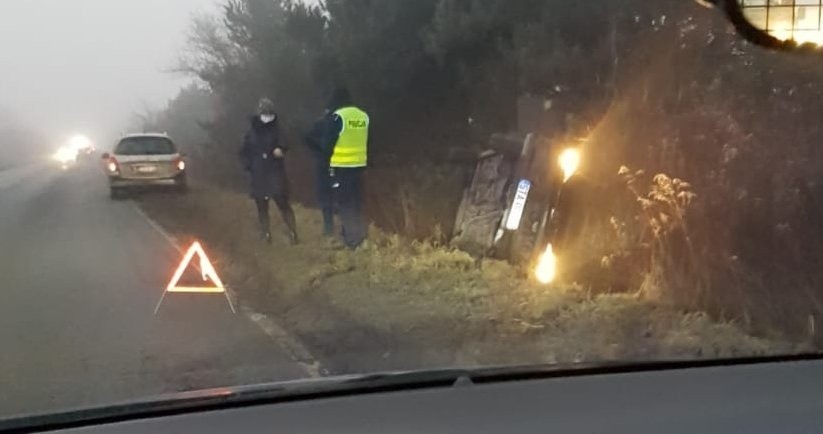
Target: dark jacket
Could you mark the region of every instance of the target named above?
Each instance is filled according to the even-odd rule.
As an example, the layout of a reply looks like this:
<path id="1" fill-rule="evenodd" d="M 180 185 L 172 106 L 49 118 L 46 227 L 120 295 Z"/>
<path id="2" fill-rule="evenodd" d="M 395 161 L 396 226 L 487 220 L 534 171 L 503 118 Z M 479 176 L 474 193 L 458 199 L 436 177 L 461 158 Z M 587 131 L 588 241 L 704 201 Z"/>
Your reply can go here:
<path id="1" fill-rule="evenodd" d="M 274 158 L 274 149 L 281 149 L 284 153 L 289 149 L 280 140 L 279 124 L 277 119 L 268 124 L 264 124 L 257 115 L 250 119 L 250 129 L 246 134 L 239 154 L 244 167 L 250 173 L 250 196 L 255 199 L 275 198 L 279 196 L 288 195 L 288 185 L 284 158 Z"/>
<path id="2" fill-rule="evenodd" d="M 342 123 L 335 129 L 335 124 L 339 121 L 339 117 L 333 113 L 328 113 L 315 122 L 310 132 L 306 138 L 306 142 L 319 168 L 324 168 L 328 169 L 335 145 L 339 136 L 339 132 L 342 128 Z M 333 134 L 336 129 L 337 134 Z"/>

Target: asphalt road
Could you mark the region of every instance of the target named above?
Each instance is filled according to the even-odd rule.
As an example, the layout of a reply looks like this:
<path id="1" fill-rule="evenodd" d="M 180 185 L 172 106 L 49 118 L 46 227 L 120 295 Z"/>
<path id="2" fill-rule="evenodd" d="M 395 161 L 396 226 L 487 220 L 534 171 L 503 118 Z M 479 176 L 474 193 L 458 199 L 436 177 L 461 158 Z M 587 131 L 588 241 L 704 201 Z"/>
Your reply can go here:
<path id="1" fill-rule="evenodd" d="M 304 378 L 308 374 L 256 325 L 242 314 L 232 315 L 225 298 L 219 295 L 169 295 L 156 316 L 153 311 L 182 256 L 139 212 L 131 201 L 110 201 L 103 176 L 91 161 L 67 171 L 47 164 L 0 172 L 0 418 L 94 406 L 176 392 Z"/>

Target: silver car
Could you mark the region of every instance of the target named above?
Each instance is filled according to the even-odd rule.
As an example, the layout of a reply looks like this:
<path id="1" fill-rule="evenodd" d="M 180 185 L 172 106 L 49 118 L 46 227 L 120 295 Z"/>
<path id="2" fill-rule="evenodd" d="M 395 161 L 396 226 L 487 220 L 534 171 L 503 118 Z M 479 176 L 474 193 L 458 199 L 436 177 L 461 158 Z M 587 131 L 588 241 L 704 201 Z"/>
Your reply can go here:
<path id="1" fill-rule="evenodd" d="M 103 154 L 104 169 L 109 179 L 111 198 L 120 198 L 125 190 L 143 187 L 169 187 L 181 192 L 187 191 L 186 167 L 187 163 L 172 140 L 165 134 L 133 134 L 122 137 L 111 154 Z"/>

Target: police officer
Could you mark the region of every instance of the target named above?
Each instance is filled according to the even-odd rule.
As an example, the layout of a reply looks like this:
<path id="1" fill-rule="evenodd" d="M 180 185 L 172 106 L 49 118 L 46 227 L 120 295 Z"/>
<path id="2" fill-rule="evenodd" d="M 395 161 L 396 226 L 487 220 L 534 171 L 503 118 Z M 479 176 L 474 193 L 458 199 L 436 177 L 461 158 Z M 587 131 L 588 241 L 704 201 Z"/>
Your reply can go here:
<path id="1" fill-rule="evenodd" d="M 354 105 L 350 94 L 346 88 L 339 88 L 334 93 L 330 105 L 332 115 L 327 123 L 326 146 L 330 151 L 330 179 L 339 207 L 339 212 L 343 230 L 343 240 L 347 247 L 354 249 L 361 245 L 367 236 L 367 226 L 363 212 L 363 175 L 368 163 L 368 145 L 370 122 L 368 114 Z"/>
<path id="2" fill-rule="evenodd" d="M 275 202 L 289 231 L 289 237 L 292 244 L 298 244 L 298 239 L 295 215 L 289 201 L 289 188 L 285 164 L 285 157 L 288 147 L 281 141 L 278 120 L 273 104 L 268 98 L 262 98 L 259 103 L 257 115 L 251 118 L 250 127 L 245 136 L 240 156 L 244 166 L 250 175 L 250 195 L 257 207 L 259 223 L 262 236 L 266 242 L 271 243 L 272 239 L 270 224 L 269 208 L 271 199 Z"/>

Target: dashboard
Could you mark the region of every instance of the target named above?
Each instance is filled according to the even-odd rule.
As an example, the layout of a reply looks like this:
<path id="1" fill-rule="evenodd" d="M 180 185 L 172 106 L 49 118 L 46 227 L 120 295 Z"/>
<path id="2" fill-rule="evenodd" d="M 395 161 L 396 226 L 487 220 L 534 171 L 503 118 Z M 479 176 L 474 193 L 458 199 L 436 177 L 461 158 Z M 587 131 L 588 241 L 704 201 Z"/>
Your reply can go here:
<path id="1" fill-rule="evenodd" d="M 339 395 L 266 403 L 250 403 L 204 412 L 191 412 L 123 421 L 112 420 L 100 425 L 60 429 L 55 425 L 56 432 L 92 434 L 163 433 L 458 433 L 611 433 L 701 433 L 785 434 L 823 432 L 823 362 L 812 360 L 788 362 L 579 375 L 485 383 L 463 378 L 448 386 L 348 395 Z"/>

